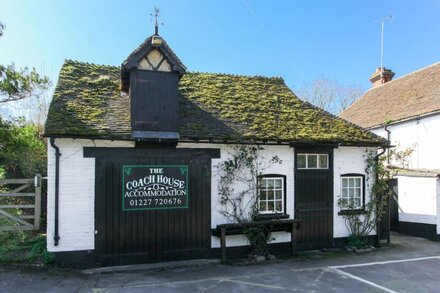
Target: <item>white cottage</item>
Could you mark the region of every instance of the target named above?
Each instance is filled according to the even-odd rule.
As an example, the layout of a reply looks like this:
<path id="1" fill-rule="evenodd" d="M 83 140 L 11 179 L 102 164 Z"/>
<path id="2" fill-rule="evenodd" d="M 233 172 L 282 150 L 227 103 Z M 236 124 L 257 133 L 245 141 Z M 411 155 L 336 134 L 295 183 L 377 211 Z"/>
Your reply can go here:
<path id="1" fill-rule="evenodd" d="M 397 182 L 398 206 L 394 210 L 392 217 L 392 228 L 402 233 L 434 239 L 440 234 L 440 155 L 439 151 L 440 141 L 440 63 L 436 63 L 427 67 L 396 79 L 392 80 L 394 73 L 386 68 L 382 73 L 380 68 L 373 74 L 370 80 L 374 85 L 365 95 L 340 114 L 341 117 L 365 128 L 389 140 L 399 150 L 409 149 L 413 150 L 405 169 L 400 169 L 396 175 Z"/>
<path id="2" fill-rule="evenodd" d="M 356 202 L 360 211 L 370 196 L 365 171 L 365 153 L 386 144 L 386 140 L 298 99 L 280 77 L 245 76 L 189 72 L 163 39 L 157 33 L 144 41 L 119 67 L 99 65 L 67 60 L 62 67 L 47 120 L 45 134 L 48 139 L 48 250 L 56 254 L 58 262 L 87 266 L 108 265 L 215 257 L 220 255 L 220 238 L 215 232 L 217 226 L 228 222 L 220 212 L 217 165 L 231 156 L 232 146 L 239 144 L 257 144 L 263 147 L 263 156 L 278 156 L 283 163 L 270 166 L 259 179 L 266 183 L 266 192 L 259 197 L 261 213 L 268 219 L 301 219 L 297 242 L 301 250 L 340 246 L 346 239 L 348 232 L 336 200 L 343 195 Z M 226 236 L 226 244 L 232 255 L 243 255 L 249 247 L 244 235 Z M 271 251 L 282 254 L 290 251 L 290 233 L 274 232 Z"/>

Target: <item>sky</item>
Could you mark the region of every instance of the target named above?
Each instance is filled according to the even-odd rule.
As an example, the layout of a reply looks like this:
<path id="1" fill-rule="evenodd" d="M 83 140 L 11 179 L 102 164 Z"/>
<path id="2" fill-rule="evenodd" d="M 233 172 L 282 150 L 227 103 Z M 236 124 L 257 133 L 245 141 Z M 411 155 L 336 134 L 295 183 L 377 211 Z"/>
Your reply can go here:
<path id="1" fill-rule="evenodd" d="M 392 22 L 385 22 L 384 43 L 384 66 L 393 70 L 396 74 L 395 78 L 440 61 L 440 0 L 375 0 L 365 1 L 261 0 L 183 0 L 125 0 L 77 0 L 73 1 L 53 0 L 0 0 L 0 21 L 7 26 L 0 40 L 0 64 L 14 63 L 18 66 L 30 66 L 47 75 L 56 83 L 58 73 L 65 58 L 93 63 L 119 66 L 132 51 L 146 38 L 153 33 L 154 28 L 149 15 L 157 5 L 161 12 L 159 32 L 190 71 L 229 73 L 247 75 L 282 76 L 289 87 L 296 89 L 316 78 L 324 77 L 348 85 L 356 85 L 368 90 L 370 86 L 368 78 L 380 64 L 380 19 L 393 14 Z"/>

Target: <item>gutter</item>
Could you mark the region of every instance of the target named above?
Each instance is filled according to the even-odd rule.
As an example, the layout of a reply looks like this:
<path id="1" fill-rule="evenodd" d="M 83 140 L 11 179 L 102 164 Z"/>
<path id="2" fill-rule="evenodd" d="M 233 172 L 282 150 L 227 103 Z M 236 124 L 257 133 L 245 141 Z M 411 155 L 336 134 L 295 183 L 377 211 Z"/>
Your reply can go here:
<path id="1" fill-rule="evenodd" d="M 390 137 L 391 139 L 391 132 L 388 128 L 388 125 L 384 125 L 384 129 L 387 133 L 387 139 L 389 144 L 391 144 Z M 387 150 L 387 163 L 390 164 L 390 156 L 389 147 Z"/>
<path id="2" fill-rule="evenodd" d="M 60 239 L 59 234 L 59 181 L 59 159 L 61 155 L 59 149 L 59 147 L 55 145 L 55 139 L 52 137 L 50 137 L 50 144 L 55 150 L 55 201 L 54 222 L 54 245 L 58 247 L 59 239 Z"/>

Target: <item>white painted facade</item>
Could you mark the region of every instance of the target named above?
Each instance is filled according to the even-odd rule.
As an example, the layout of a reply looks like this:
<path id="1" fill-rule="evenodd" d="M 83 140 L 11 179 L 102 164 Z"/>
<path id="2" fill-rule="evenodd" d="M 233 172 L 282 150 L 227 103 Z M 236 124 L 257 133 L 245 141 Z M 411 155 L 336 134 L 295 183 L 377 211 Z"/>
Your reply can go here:
<path id="1" fill-rule="evenodd" d="M 134 142 L 124 141 L 115 141 L 74 139 L 56 139 L 55 144 L 59 147 L 61 155 L 60 159 L 59 206 L 59 230 L 60 240 L 58 246 L 54 246 L 53 242 L 54 232 L 54 204 L 55 164 L 55 151 L 48 143 L 48 199 L 47 208 L 48 212 L 47 227 L 48 250 L 53 252 L 66 251 L 93 250 L 94 244 L 95 218 L 94 214 L 95 190 L 95 158 L 83 158 L 83 147 L 134 147 Z M 343 216 L 338 215 L 339 209 L 337 202 L 341 194 L 340 175 L 348 173 L 365 174 L 365 156 L 367 151 L 366 147 L 341 147 L 334 150 L 334 227 L 333 238 L 349 236 Z M 294 149 L 288 146 L 264 146 L 263 157 L 269 159 L 276 154 L 283 163 L 270 165 L 263 173 L 270 174 L 281 174 L 286 176 L 286 213 L 294 219 Z M 221 150 L 221 158 L 212 160 L 211 203 L 212 207 L 211 218 L 211 225 L 213 229 L 219 224 L 227 222 L 220 212 L 220 200 L 217 192 L 219 177 L 216 165 L 231 156 L 232 148 L 226 145 L 210 144 L 197 144 L 181 143 L 177 147 L 206 148 L 215 148 Z M 249 244 L 244 236 L 227 236 L 227 246 L 240 246 Z M 272 243 L 286 242 L 290 241 L 290 234 L 285 232 L 278 232 L 273 235 L 275 239 Z M 212 247 L 220 247 L 219 238 L 212 236 Z M 365 198 L 367 202 L 370 197 L 370 189 L 367 185 Z M 371 177 L 367 182 L 373 182 Z"/>
<path id="2" fill-rule="evenodd" d="M 414 150 L 408 161 L 410 169 L 419 169 L 440 170 L 440 113 L 430 115 L 392 124 L 388 126 L 388 130 L 391 131 L 390 138 L 391 144 L 395 145 L 398 151 L 409 148 Z M 437 225 L 437 234 L 440 234 L 440 179 L 437 177 L 423 177 L 397 176 L 398 182 L 399 216 L 399 221 L 405 222 L 418 223 Z M 383 137 L 387 138 L 387 133 L 383 127 L 371 129 L 371 131 Z"/>
<path id="3" fill-rule="evenodd" d="M 400 209 L 399 220 L 408 222 L 432 224 L 436 225 L 437 209 L 437 181 L 435 178 L 427 177 L 419 177 L 397 176 L 398 180 L 399 196 L 399 205 Z"/>
<path id="4" fill-rule="evenodd" d="M 387 130 L 391 131 L 390 138 L 391 143 L 400 149 L 413 148 L 414 150 L 409 160 L 409 168 L 414 169 L 440 169 L 440 152 L 438 151 L 440 144 L 440 113 L 423 117 L 389 125 Z M 385 138 L 387 138 L 387 134 L 383 127 L 370 129 L 372 132 Z"/>

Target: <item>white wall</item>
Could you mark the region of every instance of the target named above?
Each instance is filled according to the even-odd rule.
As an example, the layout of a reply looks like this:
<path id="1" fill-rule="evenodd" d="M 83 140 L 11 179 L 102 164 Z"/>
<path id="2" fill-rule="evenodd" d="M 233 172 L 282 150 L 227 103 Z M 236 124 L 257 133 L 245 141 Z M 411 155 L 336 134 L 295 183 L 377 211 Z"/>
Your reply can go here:
<path id="1" fill-rule="evenodd" d="M 341 175 L 349 173 L 365 174 L 365 170 L 367 166 L 366 159 L 368 150 L 374 150 L 363 147 L 341 147 L 334 150 L 334 238 L 349 236 L 349 232 L 346 226 L 344 217 L 339 215 L 340 209 L 337 202 L 341 195 Z M 366 175 L 365 180 L 365 202 L 369 202 L 371 188 L 374 181 L 374 176 L 370 177 L 368 181 Z M 374 230 L 371 234 L 375 234 Z"/>
<path id="2" fill-rule="evenodd" d="M 58 246 L 53 246 L 54 226 L 54 214 L 55 152 L 49 143 L 48 150 L 48 222 L 47 226 L 48 246 L 48 251 L 63 251 L 90 250 L 94 249 L 94 220 L 95 158 L 83 158 L 83 147 L 135 147 L 133 142 L 100 141 L 64 139 L 56 139 L 55 143 L 59 146 L 61 154 L 60 161 L 59 226 L 60 241 Z M 339 208 L 336 201 L 340 195 L 340 175 L 346 173 L 365 173 L 365 148 L 359 147 L 339 147 L 334 153 L 334 237 L 345 237 L 349 235 L 342 216 L 338 216 Z M 265 174 L 281 174 L 286 176 L 286 212 L 294 219 L 294 149 L 287 146 L 265 146 L 262 156 L 269 160 L 275 154 L 282 160 L 282 164 L 274 164 L 265 170 Z M 217 192 L 219 177 L 216 165 L 231 156 L 232 148 L 226 145 L 206 144 L 188 144 L 182 143 L 177 147 L 208 148 L 216 148 L 221 149 L 221 158 L 212 160 L 212 176 L 211 193 L 212 217 L 211 224 L 212 228 L 228 221 L 220 214 L 220 200 Z M 239 246 L 248 244 L 246 238 L 242 236 L 229 236 L 227 240 L 227 246 Z M 290 241 L 290 234 L 286 232 L 278 232 L 273 235 L 275 239 L 273 243 Z M 220 247 L 219 238 L 212 236 L 212 247 Z M 365 198 L 369 198 L 369 191 Z"/>
<path id="3" fill-rule="evenodd" d="M 83 146 L 94 147 L 131 147 L 135 144 L 131 142 L 123 142 L 96 140 L 95 141 L 79 139 L 75 140 L 71 139 L 56 139 L 55 144 L 60 148 L 59 195 L 59 230 L 60 240 L 58 246 L 54 246 L 54 222 L 55 152 L 48 142 L 48 175 L 47 216 L 47 237 L 48 241 L 47 246 L 48 250 L 53 252 L 60 251 L 90 250 L 94 249 L 94 218 L 95 158 L 83 158 Z"/>
<path id="4" fill-rule="evenodd" d="M 419 177 L 397 176 L 398 180 L 398 195 L 400 211 L 399 212 L 399 221 L 418 223 L 437 224 L 437 209 L 438 187 L 438 179 L 435 177 Z"/>
<path id="5" fill-rule="evenodd" d="M 410 168 L 419 169 L 440 169 L 440 153 L 438 150 L 440 146 L 440 114 L 435 115 L 429 116 L 390 125 L 387 129 L 391 131 L 391 137 L 390 139 L 393 145 L 399 145 L 401 149 L 410 147 L 415 149 L 410 159 Z M 383 127 L 370 130 L 386 139 L 387 135 Z"/>
<path id="6" fill-rule="evenodd" d="M 262 161 L 270 160 L 275 154 L 281 159 L 282 163 L 272 165 L 263 172 L 266 174 L 281 174 L 286 176 L 286 213 L 290 215 L 290 218 L 294 219 L 294 187 L 293 183 L 294 177 L 294 149 L 288 146 L 264 146 L 264 149 L 261 153 Z M 230 158 L 232 153 L 234 152 L 232 146 L 211 144 L 179 144 L 179 147 L 215 148 L 221 149 L 221 158 L 212 160 L 211 204 L 212 208 L 211 223 L 211 227 L 214 228 L 219 224 L 228 223 L 228 221 L 220 212 L 220 199 L 218 193 L 219 173 L 216 165 Z M 226 244 L 228 247 L 249 245 L 247 239 L 243 236 L 238 235 L 236 236 L 230 236 L 226 237 Z M 290 241 L 290 233 L 284 232 L 278 232 L 271 235 L 276 239 L 271 242 L 273 243 L 286 242 Z M 212 236 L 212 247 L 216 248 L 220 247 L 220 238 Z"/>
<path id="7" fill-rule="evenodd" d="M 392 144 L 398 146 L 397 149 L 413 148 L 414 150 L 409 160 L 409 169 L 429 169 L 440 170 L 440 152 L 438 151 L 440 146 L 440 114 L 436 114 L 416 119 L 402 122 L 390 125 L 388 128 L 391 132 L 390 140 Z M 399 205 L 404 211 L 399 213 L 399 220 L 404 221 L 417 223 L 436 224 L 439 231 L 440 218 L 437 213 L 440 212 L 439 193 L 438 179 L 434 178 L 398 176 L 399 201 Z M 383 137 L 387 137 L 387 134 L 383 128 L 371 129 L 375 133 Z"/>

